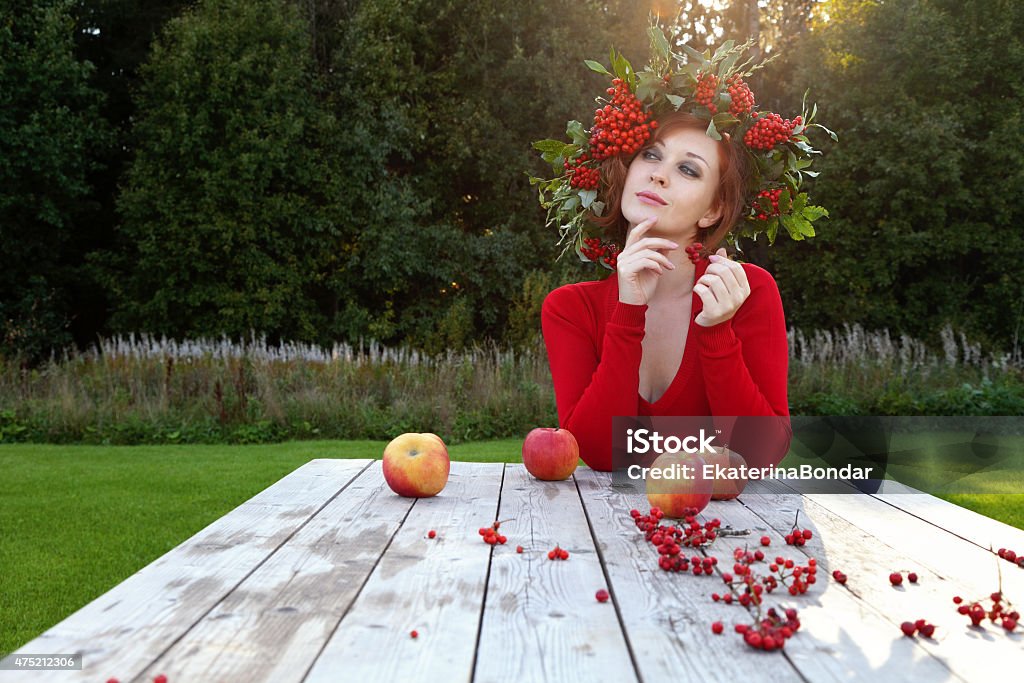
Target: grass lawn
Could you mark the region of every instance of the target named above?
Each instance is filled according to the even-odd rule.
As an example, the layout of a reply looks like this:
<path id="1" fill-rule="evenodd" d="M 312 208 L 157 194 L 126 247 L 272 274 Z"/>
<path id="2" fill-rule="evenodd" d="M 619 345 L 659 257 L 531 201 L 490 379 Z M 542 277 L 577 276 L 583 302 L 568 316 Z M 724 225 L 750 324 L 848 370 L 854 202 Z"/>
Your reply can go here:
<path id="1" fill-rule="evenodd" d="M 317 458 L 380 458 L 385 441 L 305 441 L 260 446 L 141 446 L 137 447 L 18 445 L 0 446 L 0 641 L 0 656 L 12 651 L 106 591 L 224 514 L 309 460 Z M 1024 495 L 957 495 L 943 496 L 958 504 L 1024 529 Z M 485 462 L 519 461 L 521 439 L 451 445 L 449 452 L 454 460 Z"/>

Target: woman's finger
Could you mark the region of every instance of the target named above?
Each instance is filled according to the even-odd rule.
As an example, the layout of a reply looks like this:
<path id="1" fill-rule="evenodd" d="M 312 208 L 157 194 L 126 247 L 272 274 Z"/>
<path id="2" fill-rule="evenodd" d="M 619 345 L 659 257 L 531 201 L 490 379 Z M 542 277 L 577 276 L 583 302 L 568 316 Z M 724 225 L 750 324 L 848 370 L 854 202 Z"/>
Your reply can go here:
<path id="1" fill-rule="evenodd" d="M 657 217 L 653 216 L 642 221 L 632 228 L 627 236 L 624 246 L 624 250 L 640 239 L 644 233 L 652 227 L 657 221 Z"/>
<path id="2" fill-rule="evenodd" d="M 644 258 L 650 258 L 657 261 L 669 269 L 673 269 L 676 267 L 667 256 L 657 251 L 650 249 L 643 249 L 632 254 L 631 257 Z"/>
<path id="3" fill-rule="evenodd" d="M 743 288 L 737 277 L 735 269 L 730 267 L 723 262 L 719 262 L 711 263 L 706 269 L 705 274 L 712 274 L 720 278 L 726 285 L 727 289 L 731 292 L 742 292 Z M 742 273 L 742 266 L 740 270 Z"/>

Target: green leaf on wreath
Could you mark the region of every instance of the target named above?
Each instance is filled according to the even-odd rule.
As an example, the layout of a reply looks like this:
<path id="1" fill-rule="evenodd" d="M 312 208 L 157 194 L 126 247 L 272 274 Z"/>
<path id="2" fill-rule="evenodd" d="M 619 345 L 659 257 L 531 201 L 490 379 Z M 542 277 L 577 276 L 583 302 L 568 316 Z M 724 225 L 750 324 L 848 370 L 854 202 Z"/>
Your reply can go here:
<path id="1" fill-rule="evenodd" d="M 591 210 L 594 215 L 599 217 L 603 215 L 605 207 L 605 203 L 601 201 L 594 201 L 590 207 Z"/>
<path id="2" fill-rule="evenodd" d="M 691 57 L 702 69 L 706 62 L 708 61 L 706 57 L 702 54 L 688 45 L 684 44 L 682 47 L 689 57 Z"/>
<path id="3" fill-rule="evenodd" d="M 597 190 L 584 190 L 579 192 L 579 196 L 581 200 L 583 208 L 589 208 L 596 198 L 597 196 Z"/>
<path id="4" fill-rule="evenodd" d="M 773 244 L 776 237 L 779 225 L 779 221 L 777 217 L 774 217 L 769 220 L 767 225 L 766 232 L 769 241 L 769 245 Z"/>
<path id="5" fill-rule="evenodd" d="M 588 143 L 588 137 L 584 130 L 582 123 L 574 120 L 568 123 L 567 129 L 567 133 L 572 139 L 573 143 L 583 146 Z"/>
<path id="6" fill-rule="evenodd" d="M 791 212 L 795 214 L 801 214 L 806 206 L 808 198 L 807 193 L 799 193 L 793 201 Z"/>
<path id="7" fill-rule="evenodd" d="M 798 241 L 804 239 L 805 236 L 814 236 L 815 234 L 812 224 L 801 216 L 793 214 L 784 214 L 779 217 L 783 225 L 793 239 Z"/>
<path id="8" fill-rule="evenodd" d="M 667 100 L 671 103 L 677 112 L 684 102 L 684 98 L 680 96 L 671 94 L 666 94 L 665 96 Z"/>
<path id="9" fill-rule="evenodd" d="M 714 119 L 710 120 L 710 121 L 706 132 L 707 136 L 715 140 L 721 140 L 722 136 L 721 135 L 716 128 Z"/>
<path id="10" fill-rule="evenodd" d="M 652 48 L 661 59 L 669 59 L 671 55 L 671 49 L 665 36 L 659 26 L 650 26 L 648 30 Z"/>
<path id="11" fill-rule="evenodd" d="M 662 79 L 655 73 L 648 71 L 644 71 L 639 76 L 639 83 L 636 90 L 636 97 L 642 101 L 646 102 L 654 98 L 663 83 Z"/>
<path id="12" fill-rule="evenodd" d="M 828 217 L 829 214 L 826 208 L 819 206 L 811 205 L 803 208 L 802 215 L 807 221 L 813 221 L 823 216 Z"/>
<path id="13" fill-rule="evenodd" d="M 601 63 L 593 60 L 585 60 L 585 64 L 593 71 L 600 74 L 610 76 L 612 75 Z"/>
<path id="14" fill-rule="evenodd" d="M 717 61 L 734 48 L 735 44 L 735 40 L 727 40 L 717 49 L 714 55 L 711 59 L 712 62 Z"/>

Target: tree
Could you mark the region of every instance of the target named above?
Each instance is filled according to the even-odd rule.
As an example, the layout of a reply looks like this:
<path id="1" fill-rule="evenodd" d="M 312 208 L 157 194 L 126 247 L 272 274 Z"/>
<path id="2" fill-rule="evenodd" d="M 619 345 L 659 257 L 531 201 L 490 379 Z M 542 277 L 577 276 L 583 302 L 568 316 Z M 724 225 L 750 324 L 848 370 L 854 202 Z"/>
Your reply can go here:
<path id="1" fill-rule="evenodd" d="M 92 65 L 75 57 L 70 0 L 49 0 L 40 2 L 6 1 L 0 14 L 0 245 L 0 343 L 5 353 L 21 353 L 34 360 L 70 342 L 68 300 L 81 275 L 80 257 L 76 249 L 78 224 L 89 208 L 86 200 L 91 190 L 87 176 L 96 164 L 91 150 L 108 145 L 108 132 L 97 112 L 102 98 L 88 83 Z"/>
<path id="2" fill-rule="evenodd" d="M 123 215 L 121 251 L 108 268 L 108 284 L 118 305 L 113 324 L 122 331 L 144 331 L 175 336 L 225 335 L 240 337 L 256 330 L 277 338 L 324 342 L 325 321 L 319 306 L 343 227 L 333 199 L 344 189 L 323 140 L 334 140 L 338 122 L 319 105 L 320 83 L 314 72 L 307 25 L 293 5 L 279 0 L 208 0 L 168 24 L 142 71 L 143 82 L 138 97 L 138 119 L 134 131 L 136 155 L 127 172 L 119 207 Z"/>
<path id="3" fill-rule="evenodd" d="M 1020 227 L 1024 213 L 1016 198 L 1024 184 L 1024 134 L 1021 127 L 1021 100 L 1024 95 L 1024 44 L 1016 30 L 1024 21 L 1024 8 L 1019 3 L 999 0 L 923 0 L 895 3 L 837 0 L 825 6 L 829 20 L 816 25 L 801 48 L 795 81 L 815 84 L 820 120 L 835 128 L 841 141 L 821 159 L 821 175 L 814 187 L 815 200 L 830 208 L 832 218 L 819 237 L 806 243 L 781 245 L 772 258 L 792 324 L 820 328 L 855 322 L 933 338 L 947 321 L 1003 348 L 1017 343 L 1024 307 L 1024 277 L 1016 263 L 1024 245 Z"/>

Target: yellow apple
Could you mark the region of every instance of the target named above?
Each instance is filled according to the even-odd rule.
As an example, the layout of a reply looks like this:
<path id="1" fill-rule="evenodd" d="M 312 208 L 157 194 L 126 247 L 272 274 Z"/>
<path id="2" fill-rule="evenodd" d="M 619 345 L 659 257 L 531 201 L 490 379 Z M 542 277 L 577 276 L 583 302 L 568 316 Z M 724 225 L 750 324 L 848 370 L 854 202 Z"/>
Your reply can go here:
<path id="1" fill-rule="evenodd" d="M 450 469 L 450 461 L 445 444 L 437 435 L 430 433 L 405 433 L 392 440 L 386 447 L 383 454 L 383 474 L 388 485 L 398 495 L 415 498 L 430 497 L 439 493 L 446 485 Z"/>
<path id="2" fill-rule="evenodd" d="M 667 517 L 682 518 L 688 508 L 696 508 L 698 512 L 706 507 L 711 499 L 715 481 L 703 477 L 705 462 L 701 456 L 695 454 L 679 453 L 666 453 L 659 456 L 651 465 L 645 481 L 647 497 L 651 506 L 660 508 Z"/>

